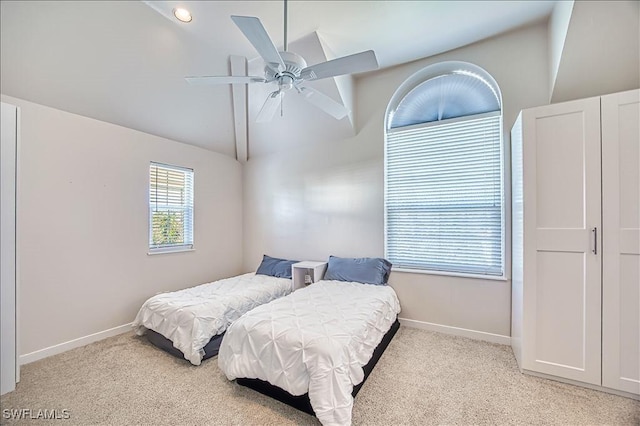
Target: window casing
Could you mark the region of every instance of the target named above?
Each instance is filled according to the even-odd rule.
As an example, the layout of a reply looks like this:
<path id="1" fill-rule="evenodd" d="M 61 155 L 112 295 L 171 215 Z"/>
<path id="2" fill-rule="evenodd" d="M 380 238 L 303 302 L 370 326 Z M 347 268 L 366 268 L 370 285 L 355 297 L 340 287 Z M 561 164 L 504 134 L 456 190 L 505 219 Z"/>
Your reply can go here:
<path id="1" fill-rule="evenodd" d="M 399 109 L 388 109 L 385 151 L 385 256 L 394 264 L 394 270 L 503 279 L 505 273 L 504 260 L 505 247 L 502 127 L 501 109 L 488 112 L 478 112 L 477 104 L 470 115 L 464 115 L 464 109 L 457 98 L 455 104 L 463 116 L 416 123 L 415 117 L 398 116 Z M 398 105 L 408 98 L 408 93 L 430 108 L 428 96 L 406 90 Z M 406 110 L 416 117 L 416 105 L 405 103 Z M 427 87 L 421 79 L 413 88 Z M 487 109 L 495 109 L 496 103 L 486 102 Z M 447 90 L 438 90 L 438 102 L 442 102 L 442 94 Z M 437 84 L 448 84 L 445 78 L 437 78 Z"/>
<path id="2" fill-rule="evenodd" d="M 192 169 L 151 162 L 149 171 L 149 254 L 188 250 L 193 249 L 193 236 L 194 174 Z"/>

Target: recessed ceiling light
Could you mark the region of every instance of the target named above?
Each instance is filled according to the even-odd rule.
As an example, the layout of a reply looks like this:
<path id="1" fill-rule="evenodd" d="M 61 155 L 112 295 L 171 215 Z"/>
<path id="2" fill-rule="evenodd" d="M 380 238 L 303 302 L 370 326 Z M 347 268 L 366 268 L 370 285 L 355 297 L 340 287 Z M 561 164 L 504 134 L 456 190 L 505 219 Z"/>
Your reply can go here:
<path id="1" fill-rule="evenodd" d="M 192 16 L 189 11 L 183 8 L 174 8 L 173 11 L 175 17 L 182 22 L 188 23 L 192 21 Z"/>

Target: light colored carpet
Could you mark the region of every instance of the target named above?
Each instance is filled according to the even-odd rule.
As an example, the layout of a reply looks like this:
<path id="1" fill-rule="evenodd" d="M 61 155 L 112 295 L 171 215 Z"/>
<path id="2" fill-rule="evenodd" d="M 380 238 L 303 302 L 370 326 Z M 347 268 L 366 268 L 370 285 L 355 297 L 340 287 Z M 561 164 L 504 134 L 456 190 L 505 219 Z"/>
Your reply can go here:
<path id="1" fill-rule="evenodd" d="M 640 402 L 630 399 L 520 374 L 510 347 L 403 327 L 399 331 L 356 398 L 353 411 L 353 425 L 640 425 Z M 0 403 L 2 409 L 69 410 L 70 418 L 65 424 L 107 424 L 111 425 L 140 424 L 158 425 L 165 424 L 276 425 L 319 424 L 315 418 L 227 380 L 217 366 L 217 358 L 208 360 L 198 367 L 177 359 L 152 346 L 143 338 L 127 333 L 24 366 L 17 390 L 2 397 Z M 0 413 L 0 423 L 14 423 L 8 419 Z M 40 419 L 30 421 L 36 424 L 48 423 Z"/>

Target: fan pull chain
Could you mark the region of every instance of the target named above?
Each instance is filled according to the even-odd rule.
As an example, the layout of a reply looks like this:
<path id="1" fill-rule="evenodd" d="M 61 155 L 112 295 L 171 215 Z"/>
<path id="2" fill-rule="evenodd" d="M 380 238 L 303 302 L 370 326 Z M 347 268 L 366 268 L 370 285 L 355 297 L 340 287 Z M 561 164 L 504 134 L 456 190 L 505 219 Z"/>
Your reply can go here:
<path id="1" fill-rule="evenodd" d="M 282 118 L 283 116 L 283 93 L 280 93 L 280 114 Z"/>

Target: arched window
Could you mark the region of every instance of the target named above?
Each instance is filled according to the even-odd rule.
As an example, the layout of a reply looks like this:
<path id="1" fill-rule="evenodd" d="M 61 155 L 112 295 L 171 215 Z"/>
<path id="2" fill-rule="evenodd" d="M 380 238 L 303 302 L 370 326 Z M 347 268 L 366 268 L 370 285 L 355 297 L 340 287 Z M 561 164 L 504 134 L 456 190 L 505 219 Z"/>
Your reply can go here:
<path id="1" fill-rule="evenodd" d="M 481 68 L 465 62 L 444 62 L 430 66 L 415 74 L 402 84 L 391 99 L 385 118 L 385 255 L 394 265 L 395 270 L 414 272 L 429 272 L 441 274 L 504 277 L 504 209 L 501 93 L 495 80 Z"/>

